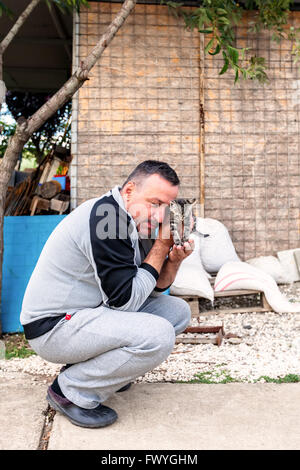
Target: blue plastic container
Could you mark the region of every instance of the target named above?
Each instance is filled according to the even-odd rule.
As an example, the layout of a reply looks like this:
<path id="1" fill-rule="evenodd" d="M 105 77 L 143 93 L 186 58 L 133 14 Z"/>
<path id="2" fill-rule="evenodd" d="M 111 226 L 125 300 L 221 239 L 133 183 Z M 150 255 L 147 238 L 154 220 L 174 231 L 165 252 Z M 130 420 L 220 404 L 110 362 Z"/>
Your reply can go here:
<path id="1" fill-rule="evenodd" d="M 66 215 L 38 215 L 36 216 L 8 216 L 4 217 L 4 247 L 3 270 L 1 316 L 3 333 L 10 333 L 23 332 L 23 328 L 19 320 L 24 293 L 31 275 L 44 245 L 51 233 L 58 224 Z"/>
<path id="2" fill-rule="evenodd" d="M 58 224 L 67 214 L 62 215 L 13 216 L 8 216 L 4 217 L 4 247 L 3 270 L 2 292 L 1 315 L 3 333 L 12 333 L 23 332 L 23 328 L 19 319 L 24 295 L 28 282 L 36 264 L 43 247 L 51 233 Z M 169 296 L 170 290 L 168 289 L 162 293 Z"/>
<path id="3" fill-rule="evenodd" d="M 62 191 L 63 190 L 67 189 L 66 188 L 66 176 L 55 176 L 51 179 L 57 181 L 61 184 Z"/>

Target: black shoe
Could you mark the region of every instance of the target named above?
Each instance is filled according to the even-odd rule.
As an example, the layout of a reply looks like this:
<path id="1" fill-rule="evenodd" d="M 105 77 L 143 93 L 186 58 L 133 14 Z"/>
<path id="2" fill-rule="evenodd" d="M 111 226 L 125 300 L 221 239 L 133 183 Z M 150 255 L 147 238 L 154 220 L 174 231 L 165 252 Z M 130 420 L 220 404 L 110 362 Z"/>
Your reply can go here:
<path id="1" fill-rule="evenodd" d="M 114 423 L 118 417 L 117 413 L 112 409 L 101 404 L 99 404 L 95 409 L 87 409 L 79 407 L 67 399 L 60 396 L 53 391 L 49 386 L 47 394 L 47 401 L 54 410 L 58 411 L 64 415 L 74 424 L 81 427 L 94 428 L 104 427 Z"/>
<path id="2" fill-rule="evenodd" d="M 122 392 L 127 390 L 131 387 L 132 383 L 131 382 L 129 383 L 118 390 L 117 389 L 117 393 Z"/>
<path id="3" fill-rule="evenodd" d="M 67 364 L 63 366 L 62 366 L 60 370 L 60 374 L 62 372 L 73 365 L 74 364 Z"/>

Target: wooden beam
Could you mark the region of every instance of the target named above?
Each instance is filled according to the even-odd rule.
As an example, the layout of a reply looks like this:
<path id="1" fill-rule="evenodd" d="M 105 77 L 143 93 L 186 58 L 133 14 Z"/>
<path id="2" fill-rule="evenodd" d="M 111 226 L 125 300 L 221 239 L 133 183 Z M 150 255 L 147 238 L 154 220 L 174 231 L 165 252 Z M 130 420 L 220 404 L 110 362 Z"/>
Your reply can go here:
<path id="1" fill-rule="evenodd" d="M 205 141 L 205 132 L 204 99 L 204 73 L 205 69 L 204 67 L 205 63 L 204 40 L 204 34 L 200 33 L 200 37 L 199 72 L 199 80 L 200 84 L 199 91 L 199 107 L 200 113 L 199 118 L 200 122 L 199 143 L 199 164 L 200 182 L 199 180 L 200 192 L 199 198 L 200 206 L 200 214 L 196 215 L 204 218 L 205 192 Z"/>

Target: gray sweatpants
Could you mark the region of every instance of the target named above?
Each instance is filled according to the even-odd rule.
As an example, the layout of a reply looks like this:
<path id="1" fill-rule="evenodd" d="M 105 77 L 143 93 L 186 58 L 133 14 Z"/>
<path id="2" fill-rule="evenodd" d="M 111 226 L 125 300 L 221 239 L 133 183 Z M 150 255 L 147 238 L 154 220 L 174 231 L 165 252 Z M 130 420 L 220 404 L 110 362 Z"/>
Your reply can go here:
<path id="1" fill-rule="evenodd" d="M 63 364 L 67 363 L 72 365 L 59 374 L 58 382 L 63 393 L 71 401 L 81 407 L 91 409 L 108 399 L 113 393 L 131 381 L 156 367 L 167 358 L 173 349 L 175 340 L 175 335 L 180 333 L 186 328 L 190 321 L 191 312 L 188 303 L 179 298 L 165 295 L 161 295 L 157 297 L 149 297 L 136 313 L 111 309 L 104 306 L 83 309 L 73 314 L 70 320 L 62 319 L 52 330 L 37 338 L 29 340 L 29 344 L 38 355 L 50 362 Z"/>

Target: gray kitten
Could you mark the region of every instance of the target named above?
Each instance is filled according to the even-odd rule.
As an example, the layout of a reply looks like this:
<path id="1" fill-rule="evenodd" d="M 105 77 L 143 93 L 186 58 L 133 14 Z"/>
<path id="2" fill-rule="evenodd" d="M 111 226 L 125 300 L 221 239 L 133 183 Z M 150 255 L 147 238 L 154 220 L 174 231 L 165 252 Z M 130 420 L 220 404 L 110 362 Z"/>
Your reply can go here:
<path id="1" fill-rule="evenodd" d="M 174 240 L 174 244 L 183 246 L 184 242 L 188 241 L 190 235 L 195 229 L 195 224 L 193 229 L 190 228 L 191 222 L 192 217 L 195 223 L 195 216 L 193 214 L 193 208 L 196 202 L 195 198 L 190 199 L 182 198 L 171 201 L 170 206 L 170 229 Z M 183 224 L 183 232 L 181 236 L 181 227 Z"/>

